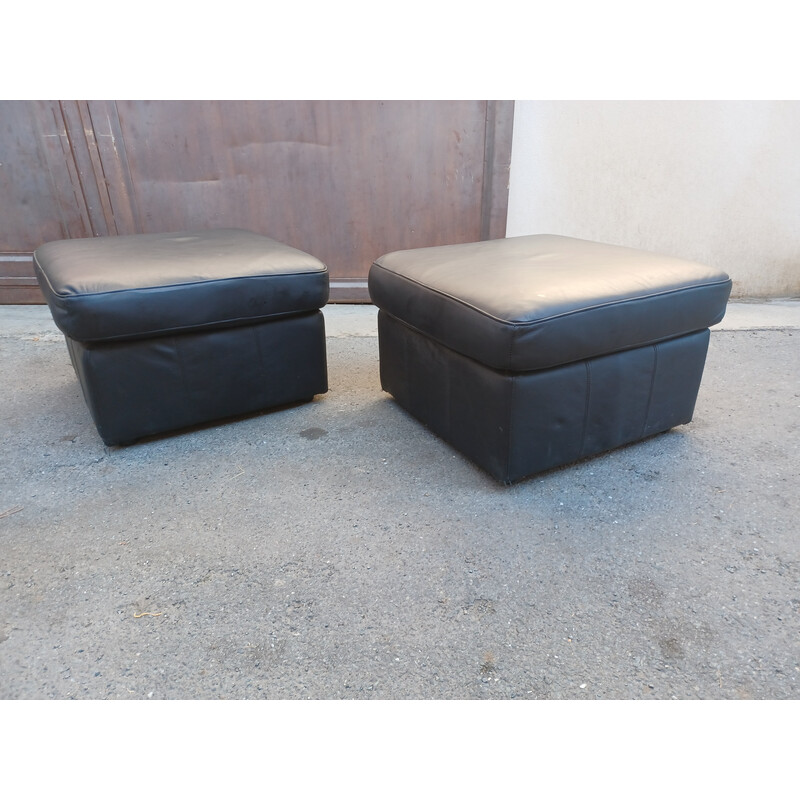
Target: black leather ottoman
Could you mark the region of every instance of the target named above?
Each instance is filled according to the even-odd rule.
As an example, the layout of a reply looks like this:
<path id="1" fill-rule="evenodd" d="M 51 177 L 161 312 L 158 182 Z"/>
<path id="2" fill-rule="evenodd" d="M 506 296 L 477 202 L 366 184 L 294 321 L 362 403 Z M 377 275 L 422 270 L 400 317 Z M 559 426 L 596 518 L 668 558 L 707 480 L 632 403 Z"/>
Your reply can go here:
<path id="1" fill-rule="evenodd" d="M 329 284 L 326 266 L 312 256 L 268 238 L 247 231 L 228 229 L 54 241 L 41 246 L 33 253 L 36 275 L 57 326 L 64 333 L 72 362 L 97 429 L 105 444 L 124 444 L 149 435 L 312 398 L 328 390 L 324 322 L 320 309 L 328 300 Z"/>
<path id="2" fill-rule="evenodd" d="M 535 235 L 480 242 L 393 252 L 378 259 L 369 270 L 369 292 L 377 308 L 381 385 L 403 408 L 501 482 L 509 483 L 667 430 L 691 420 L 704 367 L 710 326 L 722 320 L 732 285 L 727 273 L 689 261 L 556 235 Z"/>

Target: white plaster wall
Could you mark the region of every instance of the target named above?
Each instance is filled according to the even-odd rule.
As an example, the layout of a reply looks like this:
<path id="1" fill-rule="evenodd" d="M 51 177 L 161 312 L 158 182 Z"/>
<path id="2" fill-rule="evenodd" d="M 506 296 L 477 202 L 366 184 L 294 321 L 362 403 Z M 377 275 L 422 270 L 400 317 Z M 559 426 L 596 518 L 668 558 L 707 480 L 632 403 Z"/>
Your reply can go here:
<path id="1" fill-rule="evenodd" d="M 733 297 L 800 297 L 800 101 L 516 101 L 509 189 L 508 236 L 547 232 L 642 248 L 716 265 L 726 270 L 734 280 Z"/>

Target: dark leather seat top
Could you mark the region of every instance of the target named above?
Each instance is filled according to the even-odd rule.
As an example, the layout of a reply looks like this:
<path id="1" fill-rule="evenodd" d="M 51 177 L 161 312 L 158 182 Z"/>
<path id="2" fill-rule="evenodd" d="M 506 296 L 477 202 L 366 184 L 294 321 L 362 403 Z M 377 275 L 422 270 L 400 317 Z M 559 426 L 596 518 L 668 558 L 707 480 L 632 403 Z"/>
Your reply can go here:
<path id="1" fill-rule="evenodd" d="M 718 269 L 678 258 L 556 235 L 532 235 L 480 242 L 398 251 L 381 256 L 369 270 L 369 292 L 375 305 L 442 344 L 500 371 L 532 371 L 657 342 L 709 327 L 723 318 L 731 288 L 730 276 Z"/>
<path id="2" fill-rule="evenodd" d="M 86 342 L 155 336 L 225 325 L 239 325 L 322 308 L 328 300 L 329 284 L 327 267 L 315 257 L 261 235 L 235 228 L 53 241 L 43 245 L 34 252 L 34 268 L 57 327 L 73 339 Z"/>

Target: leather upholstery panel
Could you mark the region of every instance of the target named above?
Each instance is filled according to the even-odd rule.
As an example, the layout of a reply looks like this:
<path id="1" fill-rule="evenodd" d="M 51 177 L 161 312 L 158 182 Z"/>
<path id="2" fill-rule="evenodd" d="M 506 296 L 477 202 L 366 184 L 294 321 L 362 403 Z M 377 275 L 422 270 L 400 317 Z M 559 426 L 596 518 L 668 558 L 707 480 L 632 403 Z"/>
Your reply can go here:
<path id="1" fill-rule="evenodd" d="M 369 292 L 374 303 L 411 327 L 453 349 L 497 370 L 530 371 L 642 346 L 707 328 L 723 319 L 732 283 L 724 271 L 689 261 L 628 248 L 554 235 L 533 235 L 489 241 L 392 252 L 376 260 L 369 272 Z"/>
<path id="2" fill-rule="evenodd" d="M 378 316 L 381 385 L 402 408 L 500 482 L 511 483 L 542 471 L 559 467 L 650 436 L 691 421 L 702 376 L 709 339 L 708 329 L 655 344 L 543 370 L 517 374 L 493 370 L 426 337 L 381 310 Z"/>
<path id="3" fill-rule="evenodd" d="M 56 241 L 42 245 L 34 253 L 34 269 L 57 326 L 70 338 L 86 342 L 157 336 L 206 328 L 246 324 L 279 316 L 316 310 L 327 304 L 329 288 L 327 267 L 313 256 L 263 236 L 236 228 L 204 231 L 150 234 Z"/>
<path id="4" fill-rule="evenodd" d="M 204 331 L 146 339 L 96 343 L 83 343 L 66 337 L 69 352 L 87 404 L 101 438 L 108 445 L 125 444 L 140 438 L 215 420 L 291 403 L 305 401 L 328 390 L 324 319 L 320 310 L 306 314 L 220 330 Z"/>

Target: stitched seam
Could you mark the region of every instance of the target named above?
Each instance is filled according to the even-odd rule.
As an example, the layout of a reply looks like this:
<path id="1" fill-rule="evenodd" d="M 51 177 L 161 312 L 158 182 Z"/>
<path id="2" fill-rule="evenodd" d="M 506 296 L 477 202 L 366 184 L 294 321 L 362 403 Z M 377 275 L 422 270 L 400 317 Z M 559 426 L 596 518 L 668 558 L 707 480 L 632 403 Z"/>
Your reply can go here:
<path id="1" fill-rule="evenodd" d="M 505 435 L 507 445 L 506 448 L 506 460 L 505 475 L 507 481 L 510 475 L 511 458 L 512 444 L 514 440 L 511 434 L 511 430 L 516 382 L 515 375 L 510 375 L 511 386 L 509 396 L 509 401 L 506 430 Z M 516 331 L 512 331 L 509 339 L 508 356 L 507 365 L 513 363 L 512 360 L 514 341 Z"/>
<path id="2" fill-rule="evenodd" d="M 585 445 L 588 422 L 590 404 L 591 386 L 591 375 L 590 360 L 585 361 L 586 380 L 585 403 L 583 423 L 579 456 L 581 458 L 583 457 Z"/>
<path id="3" fill-rule="evenodd" d="M 639 437 L 640 439 L 644 437 L 647 426 L 651 405 L 653 397 L 653 393 L 658 366 L 658 350 L 655 344 L 651 346 L 653 350 L 653 364 L 648 399 L 641 432 Z"/>
<path id="4" fill-rule="evenodd" d="M 264 356 L 261 345 L 260 337 L 253 326 L 249 326 L 250 334 L 253 338 L 255 345 L 256 351 L 258 355 L 259 365 L 261 368 L 261 377 L 268 374 L 264 360 Z"/>
<path id="5" fill-rule="evenodd" d="M 97 292 L 69 293 L 58 292 L 53 287 L 47 275 L 37 260 L 37 265 L 44 275 L 51 290 L 57 298 L 73 298 L 98 297 L 115 294 L 133 292 L 153 292 L 165 289 L 219 284 L 225 282 L 259 280 L 268 280 L 272 278 L 305 275 L 327 275 L 328 269 L 274 273 L 269 273 L 260 275 L 234 276 L 226 278 L 221 278 L 163 284 L 159 284 L 154 286 L 128 287 Z"/>
<path id="6" fill-rule="evenodd" d="M 168 328 L 162 328 L 124 333 L 111 336 L 104 336 L 100 338 L 83 339 L 79 341 L 94 342 L 107 342 L 156 338 L 173 334 L 192 333 L 224 327 L 233 327 L 244 326 L 304 315 L 319 311 L 318 307 L 314 306 L 308 309 L 289 312 L 277 312 L 273 314 L 256 317 L 238 317 L 221 320 L 213 320 Z"/>
<path id="7" fill-rule="evenodd" d="M 511 384 L 508 407 L 507 423 L 505 433 L 505 437 L 507 445 L 506 452 L 506 459 L 505 476 L 506 480 L 510 480 L 510 474 L 511 458 L 513 442 L 517 440 L 512 435 L 512 425 L 514 405 L 517 381 L 517 377 L 511 374 L 510 378 Z"/>
<path id="8" fill-rule="evenodd" d="M 181 381 L 187 403 L 193 404 L 188 381 L 186 376 L 180 344 L 176 337 L 170 337 L 172 340 L 172 346 L 175 352 L 181 377 Z"/>
<path id="9" fill-rule="evenodd" d="M 46 272 L 43 269 L 41 265 L 36 257 L 35 251 L 32 255 L 32 259 L 35 267 L 39 274 L 43 277 L 51 291 L 54 295 L 59 296 L 55 291 Z"/>

